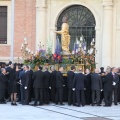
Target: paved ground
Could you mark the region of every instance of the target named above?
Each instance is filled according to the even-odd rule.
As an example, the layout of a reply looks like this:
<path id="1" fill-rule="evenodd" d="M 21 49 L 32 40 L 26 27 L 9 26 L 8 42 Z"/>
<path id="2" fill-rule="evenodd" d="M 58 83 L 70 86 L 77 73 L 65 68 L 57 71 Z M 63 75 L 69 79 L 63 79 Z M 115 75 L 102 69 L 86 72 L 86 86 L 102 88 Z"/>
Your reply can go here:
<path id="1" fill-rule="evenodd" d="M 112 107 L 101 107 L 93 106 L 95 107 L 90 106 L 80 107 L 80 108 L 72 106 L 68 106 L 66 103 L 64 106 L 62 106 L 51 104 L 48 107 L 47 105 L 34 107 L 32 106 L 24 106 L 20 105 L 16 106 L 11 106 L 10 103 L 5 104 L 7 105 L 0 105 L 0 120 L 120 120 L 120 105 L 116 106 L 113 105 Z"/>

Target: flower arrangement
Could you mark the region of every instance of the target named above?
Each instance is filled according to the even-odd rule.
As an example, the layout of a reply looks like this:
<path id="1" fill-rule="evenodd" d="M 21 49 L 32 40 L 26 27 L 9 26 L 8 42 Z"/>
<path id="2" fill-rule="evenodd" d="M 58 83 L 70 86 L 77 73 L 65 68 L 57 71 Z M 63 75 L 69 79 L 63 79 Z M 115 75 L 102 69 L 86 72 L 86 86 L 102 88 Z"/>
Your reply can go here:
<path id="1" fill-rule="evenodd" d="M 56 46 L 55 52 L 56 53 L 52 54 L 52 47 L 53 43 L 50 39 L 47 44 L 47 48 L 46 50 L 43 44 L 42 46 L 40 41 L 39 47 L 35 54 L 32 51 L 30 54 L 30 51 L 31 50 L 27 51 L 27 56 L 24 55 L 26 55 L 26 51 L 27 49 L 25 47 L 27 47 L 26 41 L 25 40 L 25 45 L 22 44 L 23 47 L 24 45 L 24 48 L 25 49 L 21 48 L 24 56 L 23 55 L 24 59 L 24 64 L 28 64 L 31 65 L 32 68 L 35 68 L 36 65 L 44 65 L 46 63 L 51 65 L 58 64 L 64 64 L 62 65 L 69 64 L 83 64 L 86 68 L 90 68 L 90 67 L 94 69 L 96 66 L 95 60 L 95 56 L 97 51 L 96 50 L 95 46 L 94 42 L 95 44 L 94 38 L 92 42 L 91 41 L 91 46 L 90 50 L 88 50 L 87 52 L 86 47 L 84 43 L 82 43 L 82 37 L 80 43 L 77 41 L 77 46 L 76 48 L 76 44 L 74 50 L 71 54 L 67 55 L 63 55 L 61 51 L 61 46 L 59 42 L 59 40 L 57 37 Z"/>

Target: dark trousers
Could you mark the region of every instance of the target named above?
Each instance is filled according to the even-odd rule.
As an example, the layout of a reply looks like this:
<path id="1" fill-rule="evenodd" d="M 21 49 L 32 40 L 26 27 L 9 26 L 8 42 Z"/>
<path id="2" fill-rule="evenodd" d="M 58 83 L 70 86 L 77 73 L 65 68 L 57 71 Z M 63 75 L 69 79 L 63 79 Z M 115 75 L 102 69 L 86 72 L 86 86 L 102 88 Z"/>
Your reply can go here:
<path id="1" fill-rule="evenodd" d="M 25 89 L 25 104 L 28 105 L 29 103 L 29 88 Z"/>
<path id="2" fill-rule="evenodd" d="M 21 98 L 21 102 L 23 105 L 25 98 L 25 93 L 24 86 L 20 85 Z"/>
<path id="3" fill-rule="evenodd" d="M 102 92 L 104 91 L 100 92 L 100 102 L 99 102 L 101 105 L 103 98 L 104 100 L 104 92 Z"/>
<path id="4" fill-rule="evenodd" d="M 112 103 L 112 92 L 108 92 L 104 91 L 104 98 L 105 104 L 106 106 L 110 105 L 111 107 Z"/>
<path id="5" fill-rule="evenodd" d="M 100 90 L 92 90 L 92 104 L 94 104 L 95 98 L 96 95 L 96 103 L 99 104 L 100 102 Z"/>
<path id="6" fill-rule="evenodd" d="M 117 103 L 118 101 L 118 99 L 117 88 L 113 88 L 114 96 L 114 103 Z"/>
<path id="7" fill-rule="evenodd" d="M 44 101 L 45 103 L 49 103 L 49 88 L 44 88 Z"/>
<path id="8" fill-rule="evenodd" d="M 57 104 L 58 100 L 61 104 L 62 103 L 63 97 L 63 88 L 57 88 L 55 100 Z"/>
<path id="9" fill-rule="evenodd" d="M 18 101 L 21 101 L 21 95 L 20 86 L 22 85 L 17 85 L 17 93 Z"/>
<path id="10" fill-rule="evenodd" d="M 83 107 L 85 105 L 85 101 L 84 90 L 76 90 L 76 94 L 77 104 L 78 106 L 82 105 Z"/>
<path id="11" fill-rule="evenodd" d="M 4 102 L 5 95 L 6 91 L 6 89 L 0 89 L 0 102 Z"/>
<path id="12" fill-rule="evenodd" d="M 72 88 L 69 88 L 68 91 L 68 105 L 74 104 L 73 105 L 75 104 L 75 91 L 72 90 Z"/>
<path id="13" fill-rule="evenodd" d="M 51 87 L 51 93 L 50 91 L 51 95 L 50 93 L 51 99 L 52 100 L 50 101 L 55 102 L 55 100 L 56 88 L 55 87 Z"/>
<path id="14" fill-rule="evenodd" d="M 86 105 L 90 105 L 92 102 L 92 93 L 91 89 L 87 89 L 86 87 L 85 94 L 85 101 Z"/>
<path id="15" fill-rule="evenodd" d="M 37 104 L 38 99 L 39 100 L 39 104 L 43 104 L 43 88 L 34 88 L 35 96 L 35 103 L 33 104 Z"/>

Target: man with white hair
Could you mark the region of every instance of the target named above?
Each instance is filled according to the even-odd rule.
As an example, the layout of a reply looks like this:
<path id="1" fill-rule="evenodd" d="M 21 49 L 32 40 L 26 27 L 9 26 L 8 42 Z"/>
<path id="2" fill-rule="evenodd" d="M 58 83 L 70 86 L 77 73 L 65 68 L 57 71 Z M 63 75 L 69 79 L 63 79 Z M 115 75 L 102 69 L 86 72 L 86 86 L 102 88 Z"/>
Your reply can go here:
<path id="1" fill-rule="evenodd" d="M 100 102 L 100 93 L 102 89 L 102 83 L 101 76 L 99 74 L 100 70 L 99 69 L 95 69 L 95 73 L 91 74 L 91 82 L 92 96 L 92 106 L 94 106 L 95 98 L 96 95 L 96 100 L 97 106 L 101 106 L 99 102 Z"/>

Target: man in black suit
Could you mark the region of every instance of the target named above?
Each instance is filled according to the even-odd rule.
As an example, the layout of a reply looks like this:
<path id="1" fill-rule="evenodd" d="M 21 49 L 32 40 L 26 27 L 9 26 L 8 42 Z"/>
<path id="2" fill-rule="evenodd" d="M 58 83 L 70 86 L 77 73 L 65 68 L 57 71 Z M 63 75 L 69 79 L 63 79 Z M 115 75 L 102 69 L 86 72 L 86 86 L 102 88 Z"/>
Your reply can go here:
<path id="1" fill-rule="evenodd" d="M 92 96 L 92 106 L 94 106 L 95 97 L 96 95 L 96 100 L 97 106 L 101 106 L 100 103 L 100 93 L 102 90 L 102 85 L 101 76 L 99 74 L 99 69 L 95 69 L 95 73 L 91 74 L 91 82 Z"/>
<path id="2" fill-rule="evenodd" d="M 79 70 L 79 73 L 75 75 L 75 77 L 73 81 L 73 91 L 76 90 L 76 94 L 77 102 L 76 106 L 79 107 L 82 105 L 83 107 L 85 104 L 84 88 L 85 76 L 82 72 L 83 72 L 82 68 L 81 67 Z"/>
<path id="3" fill-rule="evenodd" d="M 21 102 L 19 103 L 24 104 L 25 96 L 25 89 L 24 91 L 25 83 L 25 66 L 23 66 L 23 70 L 20 72 L 19 76 L 20 82 L 19 80 L 20 86 L 21 98 Z"/>
<path id="4" fill-rule="evenodd" d="M 118 86 L 119 78 L 117 74 L 116 75 L 117 70 L 114 66 L 112 69 L 112 72 L 113 81 L 113 85 L 114 99 L 114 104 L 117 105 L 118 99 L 118 93 L 117 95 Z"/>
<path id="5" fill-rule="evenodd" d="M 54 66 L 52 66 L 51 69 L 52 72 L 51 73 L 50 81 L 51 93 L 51 101 L 55 103 L 55 99 L 56 89 L 56 75 L 57 71 L 56 71 Z"/>
<path id="6" fill-rule="evenodd" d="M 0 81 L 0 104 L 5 104 L 7 102 L 4 101 L 5 95 L 7 88 L 7 84 L 8 80 L 6 76 L 5 77 L 6 73 L 6 70 L 3 68 L 1 68 Z"/>
<path id="7" fill-rule="evenodd" d="M 67 72 L 67 78 L 68 92 L 68 105 L 71 105 L 73 101 L 73 105 L 75 105 L 75 92 L 72 90 L 74 77 L 75 77 L 75 73 L 74 73 L 76 69 L 75 66 L 71 66 L 71 70 Z"/>
<path id="8" fill-rule="evenodd" d="M 63 97 L 63 93 L 64 81 L 62 73 L 63 71 L 63 67 L 60 67 L 59 70 L 56 75 L 56 88 L 57 90 L 55 100 L 57 105 L 59 100 L 60 101 L 60 105 L 65 105 L 62 103 Z"/>
<path id="9" fill-rule="evenodd" d="M 31 102 L 31 98 L 33 97 L 33 90 L 34 92 L 33 85 L 33 71 L 29 65 L 29 72 L 30 76 L 29 85 L 29 102 Z"/>
<path id="10" fill-rule="evenodd" d="M 48 71 L 48 67 L 46 65 L 44 68 L 44 103 L 48 104 L 49 102 L 49 94 L 50 80 L 50 72 Z"/>
<path id="11" fill-rule="evenodd" d="M 86 73 L 85 86 L 85 99 L 86 105 L 90 105 L 92 102 L 92 98 L 91 95 L 92 97 L 91 84 L 91 77 L 90 70 L 88 69 L 86 69 Z"/>
<path id="12" fill-rule="evenodd" d="M 30 82 L 30 75 L 29 66 L 27 65 L 25 65 L 25 88 L 24 86 L 25 94 L 25 101 L 24 105 L 29 105 L 29 96 Z"/>
<path id="13" fill-rule="evenodd" d="M 107 107 L 112 105 L 112 98 L 113 84 L 112 86 L 113 82 L 113 77 L 111 72 L 107 70 L 106 69 L 106 74 L 104 80 L 103 78 L 104 85 L 103 89 L 104 93 L 104 99 L 105 105 L 103 105 Z"/>
<path id="14" fill-rule="evenodd" d="M 42 105 L 43 103 L 43 96 L 44 82 L 44 73 L 42 72 L 42 68 L 40 65 L 38 68 L 38 71 L 35 72 L 33 76 L 34 82 L 33 86 L 34 88 L 35 96 L 35 100 L 34 105 L 36 106 L 39 99 L 39 105 Z"/>

